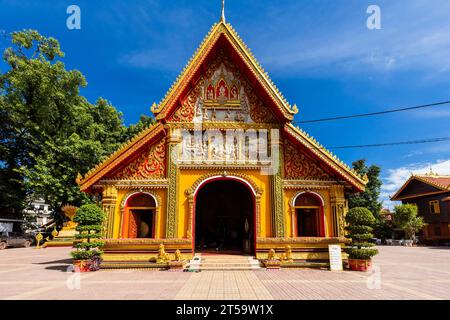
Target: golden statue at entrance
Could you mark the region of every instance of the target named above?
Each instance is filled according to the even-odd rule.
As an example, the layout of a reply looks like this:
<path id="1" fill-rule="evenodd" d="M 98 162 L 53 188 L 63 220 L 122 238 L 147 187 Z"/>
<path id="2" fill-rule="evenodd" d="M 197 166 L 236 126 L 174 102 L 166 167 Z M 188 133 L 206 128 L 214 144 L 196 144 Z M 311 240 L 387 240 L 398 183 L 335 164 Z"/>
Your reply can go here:
<path id="1" fill-rule="evenodd" d="M 157 259 L 157 263 L 162 263 L 166 262 L 170 260 L 169 254 L 165 252 L 165 248 L 163 244 L 160 244 L 159 247 Z"/>
<path id="2" fill-rule="evenodd" d="M 268 253 L 268 260 L 276 260 L 276 253 L 274 249 L 270 249 Z"/>
<path id="3" fill-rule="evenodd" d="M 285 253 L 282 254 L 281 259 L 282 261 L 289 262 L 293 262 L 292 249 L 290 245 L 287 245 L 285 248 Z"/>
<path id="4" fill-rule="evenodd" d="M 175 261 L 180 261 L 182 260 L 181 253 L 181 252 L 178 248 L 175 252 Z"/>

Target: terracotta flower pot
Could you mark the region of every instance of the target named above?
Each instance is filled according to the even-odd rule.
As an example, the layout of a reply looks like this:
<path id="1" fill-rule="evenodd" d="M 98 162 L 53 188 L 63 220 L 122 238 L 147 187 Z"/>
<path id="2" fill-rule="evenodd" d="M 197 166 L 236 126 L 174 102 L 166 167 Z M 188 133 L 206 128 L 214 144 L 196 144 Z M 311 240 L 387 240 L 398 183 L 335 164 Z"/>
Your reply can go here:
<path id="1" fill-rule="evenodd" d="M 372 261 L 371 260 L 355 259 L 348 259 L 349 266 L 350 270 L 355 271 L 367 272 L 371 270 L 372 265 Z"/>
<path id="2" fill-rule="evenodd" d="M 72 271 L 77 272 L 90 272 L 90 260 L 74 260 L 73 262 L 74 270 Z"/>

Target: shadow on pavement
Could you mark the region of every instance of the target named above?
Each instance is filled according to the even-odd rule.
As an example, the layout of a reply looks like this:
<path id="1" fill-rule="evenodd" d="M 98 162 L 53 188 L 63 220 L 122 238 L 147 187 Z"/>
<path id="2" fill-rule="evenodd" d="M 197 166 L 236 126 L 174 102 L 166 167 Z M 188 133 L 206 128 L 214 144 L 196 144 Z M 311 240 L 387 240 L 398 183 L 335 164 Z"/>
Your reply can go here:
<path id="1" fill-rule="evenodd" d="M 44 262 L 34 263 L 35 264 L 41 265 L 50 264 L 64 263 L 68 264 L 72 264 L 72 261 L 74 261 L 70 258 L 67 259 L 57 260 Z"/>
<path id="2" fill-rule="evenodd" d="M 71 266 L 70 264 L 68 265 L 63 265 L 51 266 L 44 268 L 47 270 L 52 270 L 57 271 L 66 272 L 68 271 L 68 267 Z"/>

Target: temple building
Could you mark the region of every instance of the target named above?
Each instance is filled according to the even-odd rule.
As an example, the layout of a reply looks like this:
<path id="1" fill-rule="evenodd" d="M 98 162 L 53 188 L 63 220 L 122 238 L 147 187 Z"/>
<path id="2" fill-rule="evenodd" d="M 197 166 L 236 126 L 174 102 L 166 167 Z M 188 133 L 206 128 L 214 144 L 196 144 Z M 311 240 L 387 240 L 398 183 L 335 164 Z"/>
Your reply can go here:
<path id="1" fill-rule="evenodd" d="M 431 171 L 427 174 L 419 175 L 412 175 L 403 185 L 390 199 L 394 201 L 400 201 L 404 204 L 416 204 L 418 209 L 418 214 L 424 218 L 425 225 L 420 235 L 423 241 L 433 243 L 446 242 L 450 242 L 450 176 L 446 175 L 440 175 Z"/>
<path id="2" fill-rule="evenodd" d="M 106 232 L 105 261 L 148 261 L 154 257 L 161 243 L 170 255 L 178 249 L 186 260 L 201 251 L 238 251 L 264 260 L 271 248 L 282 253 L 289 244 L 295 259 L 308 260 L 328 259 L 328 244 L 344 243 L 344 219 L 347 209 L 347 195 L 364 190 L 367 181 L 292 122 L 298 111 L 296 106 L 289 104 L 230 24 L 223 17 L 212 28 L 160 103 L 154 103 L 151 110 L 157 121 L 121 147 L 105 161 L 77 180 L 83 191 L 101 196 L 103 208 L 107 216 Z"/>

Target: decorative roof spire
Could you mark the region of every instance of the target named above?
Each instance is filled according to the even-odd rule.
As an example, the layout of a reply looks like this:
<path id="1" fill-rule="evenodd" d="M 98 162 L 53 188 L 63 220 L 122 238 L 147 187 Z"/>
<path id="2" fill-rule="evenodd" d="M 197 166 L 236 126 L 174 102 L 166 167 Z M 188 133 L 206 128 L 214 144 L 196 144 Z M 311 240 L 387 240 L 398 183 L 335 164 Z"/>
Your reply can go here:
<path id="1" fill-rule="evenodd" d="M 225 0 L 222 0 L 222 10 L 221 21 L 224 23 L 226 23 L 225 12 Z"/>

